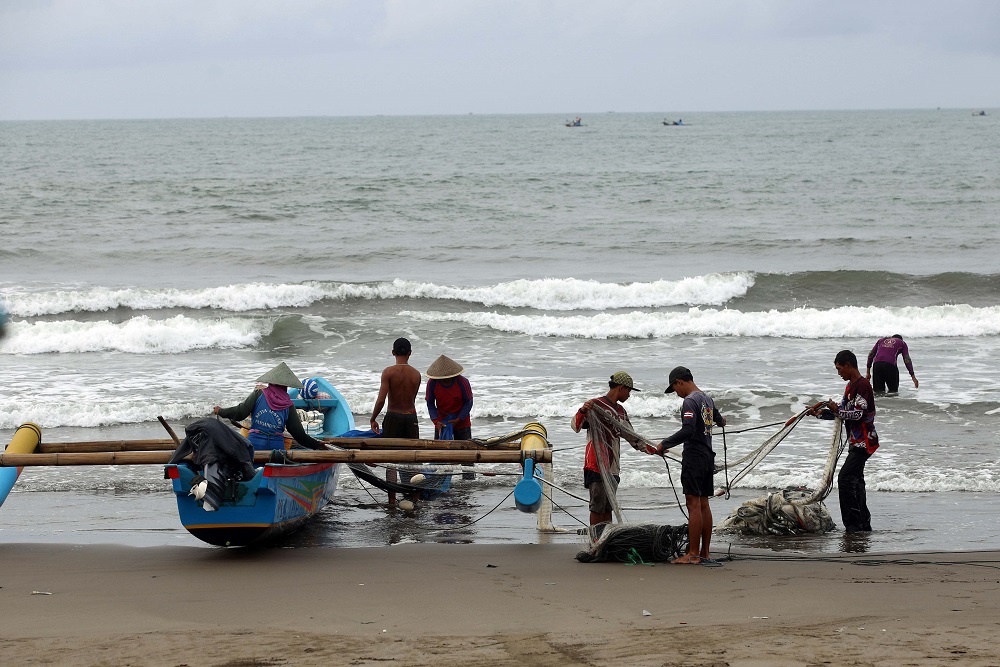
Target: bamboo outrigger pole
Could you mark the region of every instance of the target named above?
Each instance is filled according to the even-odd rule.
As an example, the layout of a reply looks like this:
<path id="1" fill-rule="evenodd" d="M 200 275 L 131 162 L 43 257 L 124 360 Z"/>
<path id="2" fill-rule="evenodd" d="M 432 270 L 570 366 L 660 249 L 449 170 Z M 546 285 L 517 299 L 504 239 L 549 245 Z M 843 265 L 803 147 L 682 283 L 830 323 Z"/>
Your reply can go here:
<path id="1" fill-rule="evenodd" d="M 49 454 L 58 453 L 114 452 L 135 451 L 173 451 L 176 447 L 171 439 L 139 439 L 133 440 L 89 441 L 73 442 L 42 443 L 37 446 L 36 452 Z"/>
<path id="2" fill-rule="evenodd" d="M 486 451 L 519 450 L 520 446 L 518 441 L 493 444 L 486 446 L 474 440 L 435 440 L 392 438 L 337 438 L 320 439 L 325 443 L 352 450 L 432 450 L 453 451 L 457 450 Z M 63 453 L 112 452 L 171 451 L 177 447 L 171 439 L 147 439 L 145 440 L 120 440 L 43 443 L 38 445 L 36 451 L 45 454 Z"/>
<path id="3" fill-rule="evenodd" d="M 288 459 L 297 463 L 457 463 L 521 463 L 529 457 L 537 463 L 548 463 L 552 461 L 552 450 L 480 451 L 423 450 L 409 451 L 327 451 L 295 449 L 283 452 Z M 0 454 L 0 467 L 96 465 L 147 465 L 166 464 L 172 456 L 172 451 L 105 451 L 99 452 L 42 453 L 22 454 Z M 270 461 L 272 451 L 259 451 L 254 453 L 254 462 L 263 464 Z"/>

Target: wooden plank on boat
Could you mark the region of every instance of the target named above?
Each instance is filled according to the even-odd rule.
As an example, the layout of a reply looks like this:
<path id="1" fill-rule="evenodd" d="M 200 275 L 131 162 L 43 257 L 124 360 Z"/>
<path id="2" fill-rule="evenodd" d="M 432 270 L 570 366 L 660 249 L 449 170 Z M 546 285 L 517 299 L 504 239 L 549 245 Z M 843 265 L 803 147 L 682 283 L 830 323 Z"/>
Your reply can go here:
<path id="1" fill-rule="evenodd" d="M 537 463 L 552 462 L 552 449 L 541 450 L 493 451 L 482 450 L 472 451 L 425 450 L 409 451 L 339 451 L 293 450 L 285 452 L 289 459 L 295 462 L 315 463 L 521 463 L 526 458 L 533 458 Z M 102 452 L 72 452 L 64 453 L 0 454 L 0 467 L 90 465 L 148 465 L 167 464 L 173 453 L 168 451 L 108 451 Z M 255 463 L 261 464 L 269 462 L 271 451 L 257 451 L 254 457 Z"/>
<path id="2" fill-rule="evenodd" d="M 476 440 L 439 440 L 392 438 L 335 438 L 322 438 L 323 442 L 347 449 L 370 450 L 387 450 L 406 449 L 429 450 L 516 450 L 520 449 L 520 440 L 493 444 L 487 446 Z"/>

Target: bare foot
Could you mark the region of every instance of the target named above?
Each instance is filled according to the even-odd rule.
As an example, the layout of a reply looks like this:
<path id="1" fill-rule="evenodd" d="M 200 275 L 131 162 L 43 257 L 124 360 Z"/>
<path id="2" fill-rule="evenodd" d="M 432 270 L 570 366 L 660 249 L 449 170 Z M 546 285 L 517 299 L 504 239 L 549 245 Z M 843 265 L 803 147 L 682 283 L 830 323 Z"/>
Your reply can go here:
<path id="1" fill-rule="evenodd" d="M 690 554 L 686 554 L 672 561 L 673 564 L 700 564 L 701 560 L 699 556 Z"/>

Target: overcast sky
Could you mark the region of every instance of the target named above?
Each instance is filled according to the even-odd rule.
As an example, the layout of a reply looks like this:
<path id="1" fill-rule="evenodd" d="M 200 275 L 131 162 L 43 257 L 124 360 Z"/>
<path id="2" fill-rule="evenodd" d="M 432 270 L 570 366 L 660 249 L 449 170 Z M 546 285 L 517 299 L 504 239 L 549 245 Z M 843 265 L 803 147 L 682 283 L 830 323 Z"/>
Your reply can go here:
<path id="1" fill-rule="evenodd" d="M 694 111 L 1000 107 L 1000 0 L 985 0 L 435 0 L 0 0 L 0 119 L 130 118 L 409 114 L 514 113 L 584 114 L 601 111 L 679 113 Z"/>

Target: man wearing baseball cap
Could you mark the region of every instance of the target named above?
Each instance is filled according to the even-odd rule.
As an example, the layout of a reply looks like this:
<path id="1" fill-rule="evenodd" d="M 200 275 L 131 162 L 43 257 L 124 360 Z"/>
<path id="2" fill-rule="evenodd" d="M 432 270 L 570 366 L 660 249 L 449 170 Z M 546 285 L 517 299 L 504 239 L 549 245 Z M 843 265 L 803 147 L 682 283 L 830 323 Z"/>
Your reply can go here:
<path id="1" fill-rule="evenodd" d="M 661 455 L 672 446 L 683 443 L 681 481 L 688 514 L 689 549 L 687 553 L 672 562 L 680 564 L 715 563 L 710 557 L 709 547 L 714 523 L 709 501 L 714 492 L 713 478 L 715 467 L 714 460 L 715 454 L 712 448 L 712 430 L 715 423 L 725 427 L 726 421 L 717 409 L 712 398 L 700 390 L 694 382 L 692 372 L 687 367 L 679 366 L 670 371 L 665 394 L 675 393 L 684 400 L 681 408 L 682 428 L 664 440 L 657 447 L 655 453 Z"/>
<path id="2" fill-rule="evenodd" d="M 622 370 L 610 376 L 609 389 L 606 395 L 586 401 L 573 417 L 570 425 L 576 433 L 583 428 L 588 430 L 588 440 L 585 451 L 584 484 L 589 493 L 590 526 L 611 521 L 613 508 L 611 498 L 615 495 L 620 477 L 620 430 L 612 424 L 610 429 L 605 427 L 603 417 L 610 413 L 614 421 L 631 425 L 626 411 L 621 404 L 627 400 L 633 391 L 641 391 L 636 388 L 630 375 Z M 601 461 L 608 470 L 611 488 L 606 488 L 601 471 Z M 633 447 L 645 451 L 645 447 L 625 436 Z M 602 408 L 599 417 L 590 413 L 595 406 Z"/>

